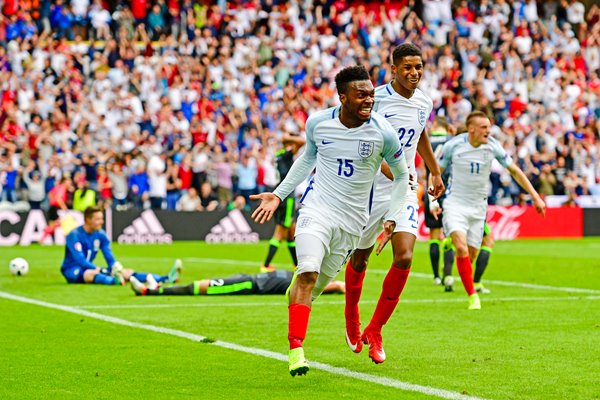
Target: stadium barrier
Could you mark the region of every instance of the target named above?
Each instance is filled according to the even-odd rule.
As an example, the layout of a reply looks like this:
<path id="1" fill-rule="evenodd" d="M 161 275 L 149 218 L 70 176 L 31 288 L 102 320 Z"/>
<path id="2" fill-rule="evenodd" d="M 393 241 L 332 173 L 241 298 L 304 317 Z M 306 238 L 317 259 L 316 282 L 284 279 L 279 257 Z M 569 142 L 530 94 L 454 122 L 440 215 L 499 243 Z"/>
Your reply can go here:
<path id="1" fill-rule="evenodd" d="M 583 236 L 600 236 L 600 208 L 585 208 L 583 211 Z"/>
<path id="2" fill-rule="evenodd" d="M 270 238 L 273 232 L 274 226 L 272 221 L 263 225 L 254 223 L 250 217 L 250 213 L 235 209 L 230 211 L 196 212 L 178 212 L 158 210 L 146 210 L 108 211 L 106 217 L 107 233 L 112 240 L 121 243 L 143 244 L 148 243 L 170 243 L 174 241 L 185 241 L 202 240 L 211 243 L 255 243 L 261 240 Z"/>
<path id="3" fill-rule="evenodd" d="M 212 243 L 253 243 L 271 238 L 274 226 L 273 221 L 262 225 L 252 222 L 249 212 L 237 210 L 206 212 L 178 212 L 158 210 L 135 210 L 119 211 L 107 210 L 105 228 L 108 235 L 115 242 L 126 244 L 170 243 L 174 241 L 191 241 L 200 240 Z M 600 208 L 586 208 L 570 207 L 548 208 L 545 218 L 540 217 L 532 207 L 509 207 L 489 206 L 488 211 L 488 223 L 496 239 L 503 240 L 511 240 L 519 238 L 534 238 L 600 236 Z M 17 212 L 10 210 L 0 210 L 0 246 L 29 245 L 39 241 L 47 224 L 47 214 L 39 210 L 32 210 L 28 212 Z M 72 218 L 80 225 L 83 221 L 83 215 L 76 211 L 60 212 L 61 219 Z M 420 240 L 427 240 L 429 233 L 421 214 L 418 234 Z M 65 243 L 65 234 L 60 227 L 55 233 L 53 238 L 54 244 L 61 245 Z"/>

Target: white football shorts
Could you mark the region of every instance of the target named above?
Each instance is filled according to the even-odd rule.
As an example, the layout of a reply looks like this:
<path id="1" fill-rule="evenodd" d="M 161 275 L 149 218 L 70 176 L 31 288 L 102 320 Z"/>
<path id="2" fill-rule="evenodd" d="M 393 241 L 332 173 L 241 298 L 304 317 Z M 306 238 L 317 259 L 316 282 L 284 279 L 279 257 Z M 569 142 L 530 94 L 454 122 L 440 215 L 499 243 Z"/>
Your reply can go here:
<path id="1" fill-rule="evenodd" d="M 389 197 L 374 199 L 371 207 L 371 211 L 369 219 L 363 231 L 357 249 L 366 249 L 372 247 L 376 242 L 378 237 L 383 230 L 384 217 L 388 210 L 390 202 Z M 407 232 L 417 236 L 419 224 L 419 208 L 416 191 L 409 191 L 407 198 L 400 216 L 400 220 L 397 223 L 394 232 Z"/>
<path id="2" fill-rule="evenodd" d="M 486 206 L 478 207 L 466 207 L 451 203 L 446 200 L 443 204 L 443 211 L 442 218 L 445 236 L 449 236 L 456 231 L 464 233 L 467 237 L 467 244 L 472 247 L 479 248 L 482 242 L 486 213 Z"/>
<path id="3" fill-rule="evenodd" d="M 351 234 L 341 229 L 337 226 L 335 221 L 328 217 L 325 211 L 312 209 L 307 206 L 305 206 L 300 209 L 297 221 L 295 234 L 297 238 L 303 235 L 310 235 L 317 238 L 323 243 L 325 250 L 321 260 L 316 260 L 315 266 L 309 269 L 301 271 L 301 265 L 298 266 L 298 273 L 309 272 L 317 272 L 332 279 L 336 276 L 345 264 L 358 244 L 359 236 Z M 312 250 L 301 248 L 305 241 L 296 239 L 296 245 L 298 256 L 301 254 L 310 254 Z M 316 251 L 315 254 L 321 257 L 320 252 Z"/>

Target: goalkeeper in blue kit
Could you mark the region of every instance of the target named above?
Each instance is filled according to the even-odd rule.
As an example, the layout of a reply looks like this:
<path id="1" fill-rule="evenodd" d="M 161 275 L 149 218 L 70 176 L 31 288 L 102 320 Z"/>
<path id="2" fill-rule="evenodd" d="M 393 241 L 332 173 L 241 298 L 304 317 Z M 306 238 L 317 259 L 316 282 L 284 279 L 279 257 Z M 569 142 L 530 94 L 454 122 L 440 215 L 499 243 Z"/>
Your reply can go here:
<path id="1" fill-rule="evenodd" d="M 104 224 L 104 218 L 102 209 L 96 206 L 90 206 L 84 212 L 84 224 L 73 230 L 67 236 L 66 241 L 65 256 L 61 266 L 61 273 L 69 283 L 86 283 L 110 285 L 124 285 L 133 275 L 140 281 L 146 282 L 151 286 L 155 286 L 156 282 L 177 282 L 179 270 L 177 263 L 168 274 L 163 276 L 142 272 L 136 272 L 130 269 L 126 269 L 115 259 L 110 246 L 110 241 L 102 228 Z M 100 250 L 106 260 L 107 268 L 99 268 L 93 262 Z"/>

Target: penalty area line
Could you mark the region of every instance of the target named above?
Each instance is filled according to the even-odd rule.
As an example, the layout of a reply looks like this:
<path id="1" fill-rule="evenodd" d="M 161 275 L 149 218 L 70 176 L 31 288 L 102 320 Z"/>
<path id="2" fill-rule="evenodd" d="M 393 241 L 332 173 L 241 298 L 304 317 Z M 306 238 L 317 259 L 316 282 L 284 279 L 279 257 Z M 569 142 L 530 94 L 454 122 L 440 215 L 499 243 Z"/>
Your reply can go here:
<path id="1" fill-rule="evenodd" d="M 310 361 L 311 368 L 346 377 L 406 391 L 416 392 L 444 399 L 459 400 L 483 400 L 482 398 L 437 388 L 409 383 L 386 377 L 363 373 L 318 362 Z M 0 291 L 0 298 L 38 306 L 83 316 L 118 325 L 125 326 L 178 337 L 197 342 L 201 342 L 205 340 L 204 336 L 169 328 L 135 322 L 68 306 L 37 300 Z M 212 345 L 219 347 L 285 362 L 289 361 L 286 355 L 266 350 L 222 341 L 214 341 Z"/>

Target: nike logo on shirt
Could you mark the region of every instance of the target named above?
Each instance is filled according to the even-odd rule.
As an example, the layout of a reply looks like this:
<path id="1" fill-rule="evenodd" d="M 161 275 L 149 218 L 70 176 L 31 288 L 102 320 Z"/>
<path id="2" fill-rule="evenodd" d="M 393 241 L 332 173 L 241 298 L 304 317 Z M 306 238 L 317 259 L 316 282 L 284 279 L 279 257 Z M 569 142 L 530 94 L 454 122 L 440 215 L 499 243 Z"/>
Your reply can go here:
<path id="1" fill-rule="evenodd" d="M 385 118 L 389 118 L 396 115 L 398 114 L 391 114 L 385 113 L 384 116 Z"/>
<path id="2" fill-rule="evenodd" d="M 331 144 L 335 142 L 331 141 L 322 140 L 322 144 L 325 145 Z"/>

